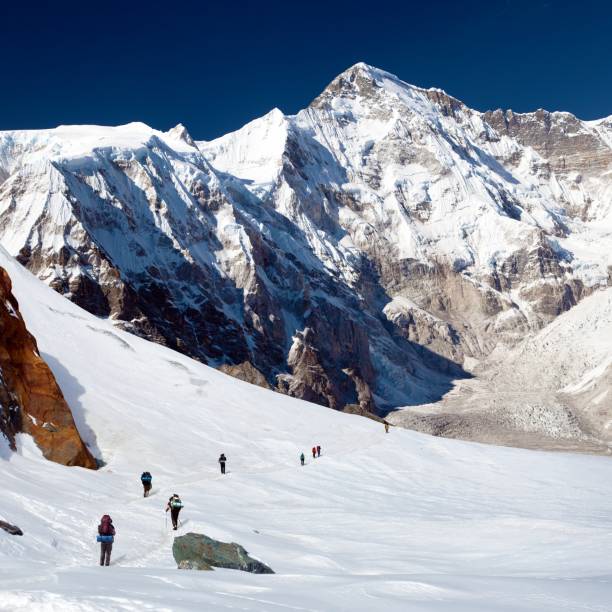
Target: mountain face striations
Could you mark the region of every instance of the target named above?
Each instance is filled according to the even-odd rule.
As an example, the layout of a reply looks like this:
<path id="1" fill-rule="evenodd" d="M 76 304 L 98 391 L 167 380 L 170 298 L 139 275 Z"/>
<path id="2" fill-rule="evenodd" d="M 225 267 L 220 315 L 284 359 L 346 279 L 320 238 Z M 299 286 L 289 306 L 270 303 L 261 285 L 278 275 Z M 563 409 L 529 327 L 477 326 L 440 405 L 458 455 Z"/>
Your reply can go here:
<path id="1" fill-rule="evenodd" d="M 510 350 L 611 281 L 610 234 L 612 230 L 612 119 L 586 123 L 567 113 L 476 112 L 440 90 L 416 88 L 383 71 L 359 63 L 337 77 L 306 109 L 291 117 L 274 110 L 237 131 L 210 142 L 195 142 L 182 124 L 164 134 L 139 123 L 112 128 L 87 126 L 0 133 L 0 241 L 20 262 L 57 291 L 98 316 L 112 318 L 121 327 L 225 370 L 294 396 L 335 408 L 367 413 L 437 401 L 460 379 L 481 368 L 495 351 Z"/>

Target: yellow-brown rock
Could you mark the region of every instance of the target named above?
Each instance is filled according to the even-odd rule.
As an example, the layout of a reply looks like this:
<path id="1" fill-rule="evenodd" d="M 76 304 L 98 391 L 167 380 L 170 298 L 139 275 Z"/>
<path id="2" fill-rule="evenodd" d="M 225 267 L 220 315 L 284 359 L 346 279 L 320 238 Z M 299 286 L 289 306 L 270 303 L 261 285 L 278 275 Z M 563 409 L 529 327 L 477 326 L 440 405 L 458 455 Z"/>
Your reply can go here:
<path id="1" fill-rule="evenodd" d="M 47 459 L 66 465 L 96 469 L 96 462 L 81 438 L 69 408 L 51 370 L 39 354 L 35 339 L 27 330 L 19 311 L 18 303 L 12 294 L 11 282 L 7 272 L 0 267 L 0 431 L 8 440 L 11 448 L 15 449 L 15 435 L 22 432 L 30 434 Z"/>

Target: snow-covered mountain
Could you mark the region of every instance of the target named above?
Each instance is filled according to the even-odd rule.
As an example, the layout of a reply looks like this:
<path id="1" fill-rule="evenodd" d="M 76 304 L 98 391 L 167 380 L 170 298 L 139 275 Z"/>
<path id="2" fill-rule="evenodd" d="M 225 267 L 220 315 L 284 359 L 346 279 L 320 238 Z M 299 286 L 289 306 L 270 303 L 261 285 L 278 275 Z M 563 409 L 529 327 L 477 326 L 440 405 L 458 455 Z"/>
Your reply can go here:
<path id="1" fill-rule="evenodd" d="M 0 519 L 21 527 L 24 536 L 13 536 L 0 529 L 0 609 L 4 612 L 92 612 L 236 610 L 267 612 L 275 610 L 462 612 L 513 612 L 555 610 L 608 611 L 612 588 L 612 499 L 605 484 L 612 479 L 612 464 L 608 457 L 526 451 L 441 439 L 397 428 L 386 434 L 381 424 L 353 415 L 340 413 L 240 382 L 185 356 L 117 329 L 112 322 L 93 316 L 47 288 L 0 249 L 0 266 L 7 269 L 27 327 L 36 336 L 41 354 L 52 369 L 87 444 L 104 465 L 96 471 L 47 462 L 28 434 L 17 435 L 17 452 L 9 452 L 6 440 L 0 435 Z M 178 570 L 171 554 L 173 534 L 164 523 L 164 503 L 176 491 L 184 502 L 180 532 L 202 532 L 226 542 L 236 541 L 275 570 L 274 576 L 220 569 L 210 572 Z M 96 524 L 104 513 L 112 514 L 117 531 L 110 568 L 97 567 Z M 300 467 L 299 453 L 321 443 L 323 456 Z M 153 473 L 153 495 L 143 499 L 139 476 L 144 469 Z M 228 456 L 228 474 L 220 477 L 216 460 L 221 451 Z"/>
<path id="2" fill-rule="evenodd" d="M 27 267 L 56 290 L 98 316 L 110 316 L 123 327 L 216 366 L 233 366 L 232 373 L 255 380 L 261 372 L 269 385 L 289 394 L 336 408 L 364 412 L 438 400 L 464 372 L 486 367 L 490 353 L 507 351 L 611 281 L 612 185 L 612 118 L 586 123 L 567 113 L 475 112 L 440 90 L 416 88 L 383 71 L 358 63 L 335 79 L 306 109 L 291 117 L 275 110 L 235 132 L 210 142 L 195 142 L 182 125 L 164 134 L 137 123 L 110 129 L 90 126 L 0 134 L 0 242 Z"/>

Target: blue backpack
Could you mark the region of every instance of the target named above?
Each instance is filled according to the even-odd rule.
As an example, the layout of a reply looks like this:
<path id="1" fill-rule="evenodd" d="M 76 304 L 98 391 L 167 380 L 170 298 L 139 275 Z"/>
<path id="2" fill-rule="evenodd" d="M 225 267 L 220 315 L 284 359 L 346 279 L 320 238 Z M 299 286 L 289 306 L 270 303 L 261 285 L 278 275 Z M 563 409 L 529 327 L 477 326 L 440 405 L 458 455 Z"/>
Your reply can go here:
<path id="1" fill-rule="evenodd" d="M 105 543 L 111 542 L 111 544 L 114 540 L 114 536 L 110 535 L 98 535 L 96 539 L 98 543 L 99 542 L 107 542 Z"/>
<path id="2" fill-rule="evenodd" d="M 114 542 L 114 536 L 112 535 L 113 527 L 111 518 L 107 515 L 104 515 L 101 520 L 100 529 L 103 533 L 97 536 L 97 542 Z"/>

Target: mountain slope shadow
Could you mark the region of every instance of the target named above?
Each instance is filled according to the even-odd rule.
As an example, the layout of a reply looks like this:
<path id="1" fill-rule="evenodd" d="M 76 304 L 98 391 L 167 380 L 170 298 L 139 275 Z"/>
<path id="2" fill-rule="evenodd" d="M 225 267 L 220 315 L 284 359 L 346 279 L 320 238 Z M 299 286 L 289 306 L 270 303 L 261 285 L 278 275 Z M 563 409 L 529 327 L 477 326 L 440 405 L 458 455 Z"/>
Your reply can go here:
<path id="1" fill-rule="evenodd" d="M 93 455 L 99 465 L 103 465 L 102 453 L 97 443 L 97 438 L 93 430 L 87 423 L 85 417 L 85 410 L 79 398 L 85 393 L 85 389 L 81 384 L 64 366 L 61 362 L 52 355 L 45 353 L 41 353 L 41 355 L 51 369 L 66 400 L 70 408 L 77 428 L 85 444 Z"/>

